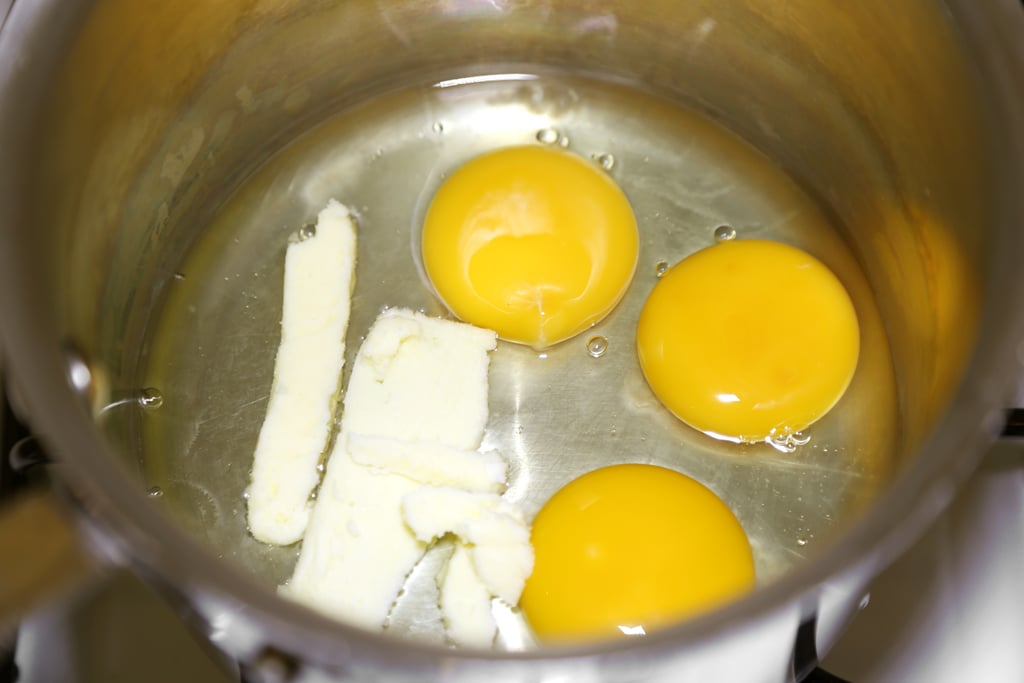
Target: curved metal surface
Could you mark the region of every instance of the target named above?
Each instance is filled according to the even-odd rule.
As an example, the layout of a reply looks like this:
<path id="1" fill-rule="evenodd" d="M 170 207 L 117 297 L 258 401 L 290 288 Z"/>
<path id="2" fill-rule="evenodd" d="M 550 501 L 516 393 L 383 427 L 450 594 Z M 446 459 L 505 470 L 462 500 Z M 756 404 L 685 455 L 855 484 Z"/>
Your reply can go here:
<path id="1" fill-rule="evenodd" d="M 258 662 L 268 646 L 301 659 L 297 680 L 323 680 L 335 673 L 371 679 L 385 666 L 397 680 L 444 670 L 455 680 L 486 676 L 515 679 L 633 680 L 662 671 L 667 679 L 751 660 L 760 647 L 770 659 L 782 642 L 791 643 L 802 613 L 815 611 L 822 584 L 850 570 L 866 579 L 904 548 L 943 508 L 999 426 L 1013 387 L 1024 318 L 1024 283 L 1018 273 L 1024 206 L 1013 180 L 1024 176 L 1024 52 L 1020 6 L 1008 0 L 990 3 L 862 3 L 844 12 L 825 13 L 812 3 L 735 3 L 713 11 L 708 3 L 689 3 L 692 15 L 674 18 L 686 38 L 665 30 L 670 4 L 651 6 L 639 17 L 628 8 L 538 4 L 434 5 L 309 4 L 290 15 L 291 2 L 249 2 L 184 9 L 170 3 L 139 13 L 130 2 L 74 3 L 74 11 L 55 12 L 56 3 L 18 3 L 0 38 L 0 146 L 9 162 L 0 166 L 0 228 L 7 246 L 0 258 L 0 305 L 4 314 L 3 351 L 35 428 L 64 465 L 90 525 L 95 523 L 111 555 L 160 580 L 203 618 L 214 641 L 243 660 Z M 629 644 L 513 655 L 463 654 L 378 637 L 337 624 L 289 603 L 204 550 L 147 501 L 137 475 L 110 456 L 111 447 L 68 386 L 60 343 L 72 337 L 92 363 L 108 371 L 112 387 L 132 388 L 149 311 L 162 297 L 158 283 L 182 258 L 228 188 L 289 136 L 344 104 L 391 85 L 387 74 L 490 62 L 539 58 L 556 67 L 580 62 L 621 80 L 639 81 L 724 123 L 759 147 L 833 212 L 873 286 L 887 326 L 900 388 L 904 438 L 902 472 L 834 546 L 753 595 L 714 614 Z M 197 144 L 193 117 L 239 105 L 230 70 L 250 64 L 257 106 L 218 128 L 214 117 Z M 346 48 L 359 57 L 343 73 L 317 62 L 339 39 L 321 25 L 352 31 Z M 257 104 L 289 101 L 281 82 L 307 91 L 300 114 Z M 733 12 L 725 30 L 701 37 L 711 12 Z M 136 443 L 131 424 L 108 423 L 128 453 Z M 439 24 L 451 49 L 422 49 Z M 44 35 L 73 52 L 32 50 Z M 582 21 L 586 29 L 573 41 L 550 39 Z M 43 108 L 49 94 L 68 107 Z M 227 80 L 211 90 L 215 67 Z M 852 53 L 836 47 L 853 42 L 863 48 Z M 289 28 L 305 39 L 284 41 Z M 947 30 L 946 11 L 960 38 Z"/>

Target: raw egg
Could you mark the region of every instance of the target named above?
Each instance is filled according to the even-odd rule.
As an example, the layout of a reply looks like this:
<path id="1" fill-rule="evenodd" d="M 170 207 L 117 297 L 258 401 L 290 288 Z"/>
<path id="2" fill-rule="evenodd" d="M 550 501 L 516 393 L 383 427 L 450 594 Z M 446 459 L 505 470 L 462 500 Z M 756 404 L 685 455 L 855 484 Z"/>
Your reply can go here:
<path id="1" fill-rule="evenodd" d="M 594 164 L 565 151 L 541 146 L 523 146 L 500 149 L 475 158 L 456 170 L 439 188 L 426 213 L 422 234 L 422 255 L 426 274 L 441 299 L 454 314 L 466 322 L 496 331 L 502 339 L 544 348 L 574 336 L 604 318 L 621 299 L 635 271 L 638 248 L 637 222 L 623 191 Z"/>
<path id="2" fill-rule="evenodd" d="M 742 442 L 782 439 L 807 427 L 827 413 L 843 395 L 853 376 L 859 355 L 859 329 L 855 309 L 841 282 L 824 264 L 798 248 L 764 239 L 722 242 L 694 253 L 669 270 L 655 286 L 640 315 L 637 334 L 638 357 L 645 377 L 660 401 L 682 421 L 714 437 Z"/>
<path id="3" fill-rule="evenodd" d="M 730 509 L 706 487 L 685 475 L 659 466 L 630 464 L 597 469 L 567 484 L 546 503 L 533 522 L 531 538 L 535 555 L 534 570 L 526 583 L 521 602 L 524 615 L 538 638 L 549 643 L 568 643 L 644 634 L 713 608 L 748 591 L 754 585 L 754 564 L 748 538 Z"/>

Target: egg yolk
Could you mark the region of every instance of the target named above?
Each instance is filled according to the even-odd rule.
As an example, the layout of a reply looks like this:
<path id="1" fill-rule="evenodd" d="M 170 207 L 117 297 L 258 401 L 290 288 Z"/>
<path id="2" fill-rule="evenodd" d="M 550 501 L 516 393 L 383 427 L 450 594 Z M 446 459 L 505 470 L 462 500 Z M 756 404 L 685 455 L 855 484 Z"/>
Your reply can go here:
<path id="1" fill-rule="evenodd" d="M 544 505 L 532 525 L 531 539 L 535 556 L 534 569 L 525 586 L 520 605 L 534 633 L 544 642 L 558 644 L 640 635 L 707 611 L 747 591 L 755 584 L 752 551 L 742 527 L 728 507 L 707 488 L 687 476 L 659 466 L 630 464 L 602 468 L 585 474 L 562 488 Z"/>
<path id="2" fill-rule="evenodd" d="M 505 148 L 478 156 L 455 171 L 442 185 L 429 205 L 422 232 L 422 253 L 425 272 L 441 299 L 461 320 L 496 331 L 500 338 L 541 348 L 563 341 L 590 327 L 607 315 L 623 296 L 635 269 L 638 249 L 637 223 L 624 193 L 602 170 L 581 158 L 562 150 L 536 146 Z"/>
<path id="3" fill-rule="evenodd" d="M 641 313 L 637 333 L 638 354 L 643 373 L 658 399 L 683 422 L 715 437 L 746 443 L 782 437 L 806 428 L 830 410 L 842 396 L 852 379 L 859 355 L 859 329 L 854 306 L 839 280 L 825 265 L 802 250 L 780 243 L 758 239 L 723 242 L 690 255 L 667 272 L 653 289 Z"/>

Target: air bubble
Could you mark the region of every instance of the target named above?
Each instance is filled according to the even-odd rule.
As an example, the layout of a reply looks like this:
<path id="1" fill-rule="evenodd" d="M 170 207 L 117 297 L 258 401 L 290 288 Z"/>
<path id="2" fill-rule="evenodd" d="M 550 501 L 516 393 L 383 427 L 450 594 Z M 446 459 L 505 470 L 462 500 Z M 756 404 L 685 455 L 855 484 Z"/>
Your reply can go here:
<path id="1" fill-rule="evenodd" d="M 305 241 L 312 238 L 316 236 L 316 228 L 315 224 L 308 224 L 301 227 L 297 233 L 299 241 Z"/>
<path id="2" fill-rule="evenodd" d="M 668 271 L 669 265 L 666 261 L 659 261 L 655 264 L 654 271 L 656 277 L 660 278 Z"/>
<path id="3" fill-rule="evenodd" d="M 808 538 L 804 536 L 799 536 L 796 540 L 798 546 L 803 547 L 807 545 L 809 541 L 808 542 Z"/>
<path id="4" fill-rule="evenodd" d="M 444 127 L 442 122 L 438 121 L 433 124 L 432 129 L 433 133 L 442 134 L 444 131 Z"/>
<path id="5" fill-rule="evenodd" d="M 590 356 L 594 358 L 600 358 L 608 351 L 608 340 L 602 336 L 595 336 L 588 339 L 586 345 L 587 351 Z"/>
<path id="6" fill-rule="evenodd" d="M 724 224 L 717 227 L 714 232 L 714 237 L 716 241 L 721 242 L 733 240 L 737 234 L 735 228 L 726 224 Z"/>
<path id="7" fill-rule="evenodd" d="M 569 137 L 565 135 L 561 135 L 558 140 L 558 145 L 562 148 L 568 148 L 570 143 Z"/>
<path id="8" fill-rule="evenodd" d="M 606 171 L 612 171 L 616 161 L 614 156 L 609 153 L 604 153 L 606 154 L 595 155 L 594 158 L 601 167 Z"/>
<path id="9" fill-rule="evenodd" d="M 185 279 L 185 274 L 181 272 L 175 272 L 173 275 L 173 279 L 176 280 L 180 281 Z"/>
<path id="10" fill-rule="evenodd" d="M 536 136 L 537 141 L 543 144 L 554 144 L 558 142 L 560 137 L 558 131 L 552 128 L 546 128 L 539 131 Z"/>
<path id="11" fill-rule="evenodd" d="M 138 402 L 141 407 L 148 410 L 154 410 L 163 406 L 164 398 L 162 394 L 158 389 L 150 387 L 142 390 L 138 399 Z"/>
<path id="12" fill-rule="evenodd" d="M 871 599 L 870 593 L 866 593 L 861 599 L 858 606 L 858 610 L 864 610 L 869 606 Z"/>
<path id="13" fill-rule="evenodd" d="M 159 498 L 163 496 L 163 490 L 158 486 L 154 486 L 148 490 L 148 496 L 152 498 Z"/>
<path id="14" fill-rule="evenodd" d="M 778 434 L 774 431 L 766 438 L 766 442 L 779 451 L 787 454 L 795 452 L 797 448 L 808 444 L 811 440 L 811 436 L 802 432 L 789 432 L 784 430 Z"/>

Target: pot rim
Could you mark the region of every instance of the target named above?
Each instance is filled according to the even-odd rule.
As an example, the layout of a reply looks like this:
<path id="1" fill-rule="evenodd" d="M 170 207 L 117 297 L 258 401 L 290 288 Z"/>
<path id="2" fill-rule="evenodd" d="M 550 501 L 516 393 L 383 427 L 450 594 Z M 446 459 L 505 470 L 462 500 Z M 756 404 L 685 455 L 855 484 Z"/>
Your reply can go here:
<path id="1" fill-rule="evenodd" d="M 995 238 L 1001 246 L 991 257 L 980 335 L 966 377 L 945 414 L 913 462 L 838 541 L 784 576 L 720 610 L 639 639 L 517 653 L 458 651 L 410 641 L 395 649 L 395 640 L 337 622 L 285 599 L 192 540 L 152 504 L 115 461 L 65 376 L 66 360 L 52 325 L 44 314 L 43 293 L 18 284 L 31 281 L 30 263 L 16 257 L 29 238 L 16 230 L 21 203 L 16 172 L 0 168 L 0 231 L 7 247 L 0 252 L 0 307 L 6 323 L 0 330 L 4 364 L 32 425 L 58 461 L 85 518 L 81 521 L 111 544 L 102 551 L 188 596 L 210 596 L 257 619 L 267 634 L 264 644 L 315 663 L 342 669 L 354 657 L 398 667 L 436 666 L 440 662 L 490 665 L 500 661 L 541 664 L 557 659 L 600 660 L 603 665 L 678 650 L 682 644 L 698 648 L 730 630 L 751 625 L 798 605 L 806 614 L 816 611 L 818 591 L 825 582 L 851 569 L 877 572 L 915 540 L 946 506 L 983 455 L 983 446 L 998 433 L 1007 401 L 1017 387 L 1024 350 L 1024 278 L 1018 258 L 1024 251 L 1024 193 L 1013 193 L 1012 178 L 1024 178 L 1024 97 L 1024 14 L 1013 0 L 980 4 L 965 0 L 945 2 L 984 81 L 990 129 L 1001 131 L 998 151 L 1007 166 L 1002 171 Z M 0 92 L 39 92 L 26 84 L 16 43 L 3 37 L 41 34 L 49 18 L 42 3 L 17 3 L 0 37 Z M 27 126 L 27 115 L 18 115 L 9 97 L 0 101 L 0 150 L 19 150 L 19 119 Z"/>

